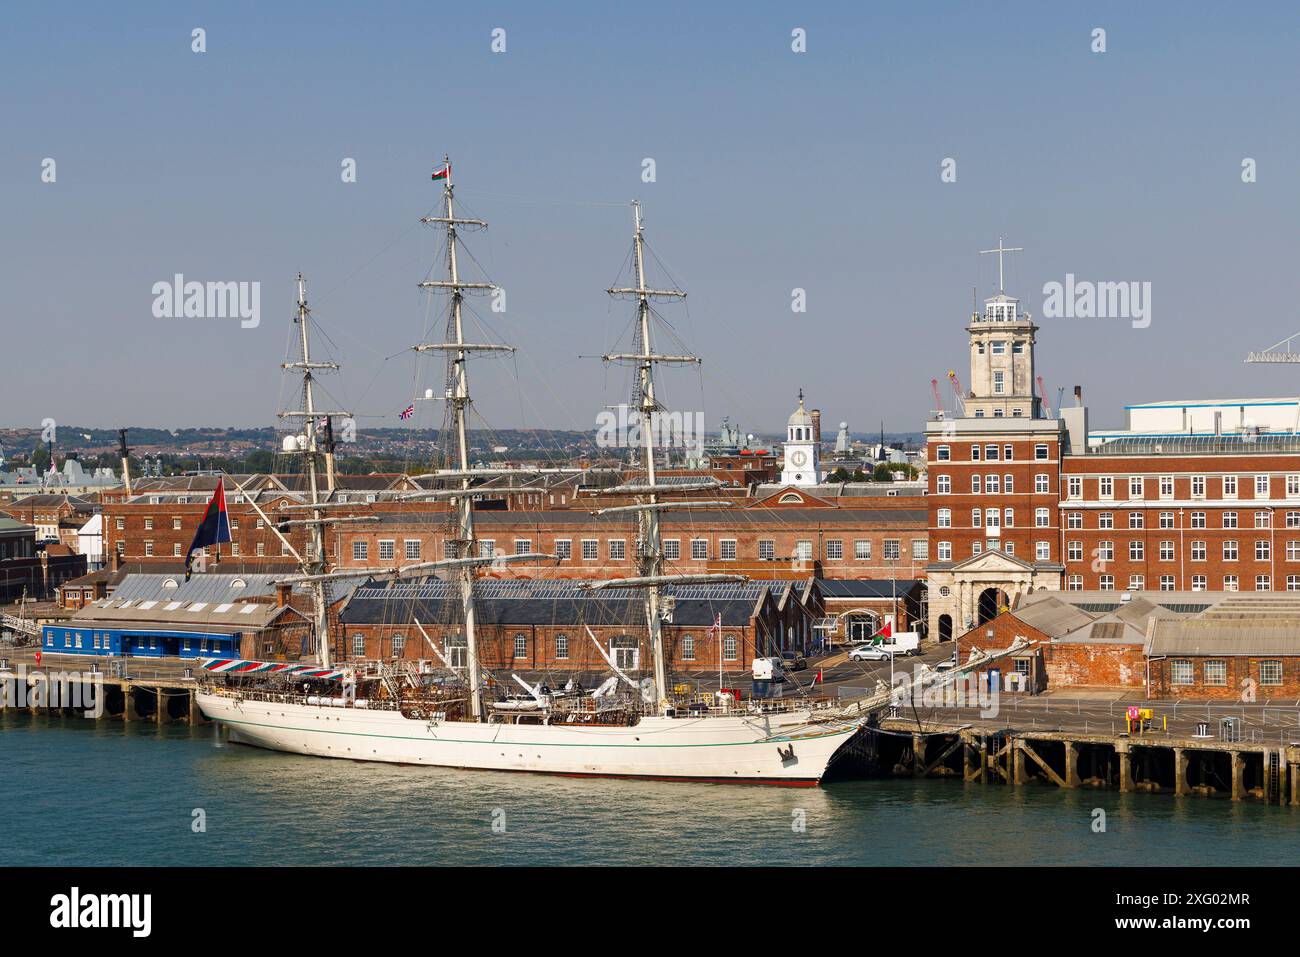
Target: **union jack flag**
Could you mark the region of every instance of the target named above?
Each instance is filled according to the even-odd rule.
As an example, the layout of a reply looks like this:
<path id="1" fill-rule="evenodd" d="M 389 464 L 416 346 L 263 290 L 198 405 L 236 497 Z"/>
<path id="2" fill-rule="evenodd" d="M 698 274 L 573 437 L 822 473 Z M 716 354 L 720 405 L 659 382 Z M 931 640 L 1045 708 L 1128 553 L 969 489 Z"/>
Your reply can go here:
<path id="1" fill-rule="evenodd" d="M 399 418 L 403 420 L 409 419 L 414 415 L 415 409 L 415 405 L 410 404 L 399 413 Z"/>

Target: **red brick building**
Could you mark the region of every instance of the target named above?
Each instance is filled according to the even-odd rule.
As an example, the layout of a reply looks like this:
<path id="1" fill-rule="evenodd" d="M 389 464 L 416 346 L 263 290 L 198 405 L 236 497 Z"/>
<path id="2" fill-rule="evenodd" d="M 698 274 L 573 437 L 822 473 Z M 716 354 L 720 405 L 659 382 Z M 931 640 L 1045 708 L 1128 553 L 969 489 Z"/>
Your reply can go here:
<path id="1" fill-rule="evenodd" d="M 923 575 L 928 545 L 922 508 L 840 508 L 799 491 L 799 504 L 756 502 L 745 508 L 675 510 L 664 514 L 661 529 L 667 573 L 721 571 L 761 578 L 861 578 L 913 580 Z M 635 520 L 626 514 L 600 515 L 574 510 L 477 511 L 475 529 L 484 554 L 519 554 L 536 551 L 558 556 L 557 560 L 532 564 L 503 564 L 489 573 L 501 577 L 591 579 L 633 575 L 636 567 L 637 531 Z M 340 570 L 362 569 L 406 561 L 431 560 L 448 556 L 453 529 L 448 512 L 374 511 L 380 522 L 341 526 L 331 533 L 330 554 L 338 554 Z"/>
<path id="2" fill-rule="evenodd" d="M 1063 586 L 1071 589 L 1265 591 L 1300 590 L 1300 440 L 1293 450 L 1260 451 L 1259 445 L 1240 436 L 1220 436 L 1214 450 L 1191 455 L 1187 450 L 1196 443 L 1185 437 L 1119 439 L 1063 461 L 1062 537 L 1066 568 Z"/>
<path id="3" fill-rule="evenodd" d="M 16 519 L 36 527 L 36 541 L 56 541 L 76 551 L 79 546 L 77 532 L 99 509 L 99 504 L 88 499 L 64 493 L 40 493 L 20 498 L 6 506 L 6 512 Z"/>
<path id="4" fill-rule="evenodd" d="M 591 634 L 624 672 L 640 677 L 653 670 L 640 607 L 641 592 L 622 596 L 576 588 L 572 582 L 512 580 L 483 584 L 475 601 L 482 666 L 501 672 L 551 670 L 563 673 L 608 673 L 609 669 Z M 669 668 L 679 675 L 749 672 L 754 657 L 790 650 L 804 652 L 810 645 L 824 608 L 816 582 L 753 581 L 738 585 L 677 586 L 666 590 L 670 612 L 663 631 Z M 455 667 L 464 667 L 466 655 L 456 583 L 432 582 L 358 587 L 341 610 L 336 654 L 342 660 L 429 659 L 438 663 L 441 651 Z M 721 631 L 713 627 L 720 615 Z"/>
<path id="5" fill-rule="evenodd" d="M 1300 399 L 1166 402 L 1127 407 L 1128 429 L 1090 433 L 1079 389 L 1075 405 L 1046 418 L 1034 388 L 1036 327 L 1014 298 L 998 293 L 969 322 L 970 379 L 956 415 L 946 414 L 927 423 L 929 559 L 928 565 L 930 634 L 943 639 L 988 621 L 1035 591 L 1046 589 L 1118 591 L 1300 591 Z"/>
<path id="6" fill-rule="evenodd" d="M 757 497 L 748 488 L 730 508 L 680 510 L 665 514 L 663 534 L 669 564 L 688 571 L 729 571 L 761 578 L 921 578 L 929 552 L 926 517 L 919 498 L 856 495 L 841 487 L 825 497 L 806 489 L 783 489 Z M 559 491 L 555 507 L 521 508 L 518 496 L 486 501 L 475 513 L 482 549 L 510 555 L 525 549 L 559 555 L 558 561 L 531 565 L 504 564 L 490 574 L 514 577 L 596 578 L 626 576 L 636 568 L 636 524 L 629 515 L 594 515 L 601 506 L 627 504 L 627 496 L 601 496 L 598 490 L 583 490 L 580 508 L 567 492 Z M 344 518 L 375 517 L 377 522 L 340 524 L 327 530 L 326 554 L 340 570 L 374 568 L 446 556 L 452 517 L 445 504 L 398 499 L 420 487 L 407 476 L 342 476 L 328 501 L 357 508 L 332 508 L 331 515 Z M 104 536 L 110 566 L 126 563 L 175 562 L 183 557 L 217 481 L 216 475 L 139 482 L 131 499 L 114 495 L 104 506 Z M 303 515 L 288 508 L 305 502 L 301 476 L 228 476 L 226 494 L 233 541 L 220 549 L 224 560 L 285 564 L 293 554 L 262 516 L 276 522 Z M 304 526 L 291 526 L 283 534 L 300 554 L 306 549 Z M 534 496 L 548 503 L 555 489 Z"/>

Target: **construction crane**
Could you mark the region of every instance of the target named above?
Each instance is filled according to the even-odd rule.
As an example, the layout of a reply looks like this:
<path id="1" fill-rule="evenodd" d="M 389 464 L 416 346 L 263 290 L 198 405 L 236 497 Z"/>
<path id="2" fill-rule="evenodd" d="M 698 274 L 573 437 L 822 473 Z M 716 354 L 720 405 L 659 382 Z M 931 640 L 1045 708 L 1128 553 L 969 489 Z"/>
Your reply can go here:
<path id="1" fill-rule="evenodd" d="M 932 392 L 935 404 L 933 414 L 936 419 L 941 420 L 945 418 L 945 411 L 941 397 L 937 378 L 932 378 L 931 381 Z"/>
<path id="2" fill-rule="evenodd" d="M 1246 363 L 1300 363 L 1300 352 L 1292 351 L 1292 343 L 1300 337 L 1299 332 L 1261 351 L 1255 351 L 1249 352 L 1245 360 Z"/>
<path id="3" fill-rule="evenodd" d="M 947 374 L 951 384 L 956 400 L 956 410 L 958 414 L 964 417 L 966 413 L 960 380 L 958 378 L 955 370 L 949 370 Z"/>

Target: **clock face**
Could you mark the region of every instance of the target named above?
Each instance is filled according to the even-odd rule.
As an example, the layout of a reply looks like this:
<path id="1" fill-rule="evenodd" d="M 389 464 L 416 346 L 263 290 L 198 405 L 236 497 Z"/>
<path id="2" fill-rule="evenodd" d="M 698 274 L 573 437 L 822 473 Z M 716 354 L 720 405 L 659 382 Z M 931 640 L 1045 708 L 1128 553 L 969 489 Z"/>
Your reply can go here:
<path id="1" fill-rule="evenodd" d="M 791 453 L 791 463 L 797 467 L 800 467 L 804 465 L 807 459 L 806 453 L 801 450 L 796 450 Z"/>

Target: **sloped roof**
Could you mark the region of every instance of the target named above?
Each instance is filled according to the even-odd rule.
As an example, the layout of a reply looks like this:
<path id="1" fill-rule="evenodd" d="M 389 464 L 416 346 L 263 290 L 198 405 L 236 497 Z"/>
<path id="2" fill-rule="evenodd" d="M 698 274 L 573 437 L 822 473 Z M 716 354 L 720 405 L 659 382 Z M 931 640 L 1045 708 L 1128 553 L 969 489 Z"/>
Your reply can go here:
<path id="1" fill-rule="evenodd" d="M 918 580 L 900 576 L 898 580 L 882 579 L 830 579 L 818 578 L 816 581 L 825 598 L 875 599 L 897 597 L 902 598 L 916 586 Z"/>
<path id="2" fill-rule="evenodd" d="M 565 625 L 572 627 L 615 624 L 638 630 L 645 625 L 640 590 L 593 591 L 577 582 L 562 580 L 503 580 L 482 583 L 476 588 L 476 620 L 483 626 Z M 358 588 L 339 614 L 345 624 L 405 624 L 416 618 L 427 625 L 460 620 L 459 586 L 453 582 L 431 580 L 427 582 L 386 586 L 369 585 Z M 719 613 L 725 626 L 746 626 L 766 594 L 776 599 L 792 582 L 750 582 L 733 585 L 694 585 L 666 587 L 663 592 L 674 600 L 673 625 L 708 627 Z"/>
<path id="3" fill-rule="evenodd" d="M 155 625 L 164 630 L 182 631 L 191 628 L 209 629 L 215 627 L 232 631 L 263 629 L 291 608 L 267 603 L 229 602 L 215 604 L 200 602 L 185 603 L 160 601 L 150 601 L 123 603 L 113 599 L 104 599 L 85 606 L 70 618 L 69 622 L 83 628 L 98 623 L 111 628 L 121 628 L 136 625 Z"/>
<path id="4" fill-rule="evenodd" d="M 93 511 L 96 506 L 91 502 L 78 496 L 60 493 L 37 493 L 17 500 L 12 503 L 11 507 L 46 507 L 66 504 L 79 511 Z"/>
<path id="5" fill-rule="evenodd" d="M 1217 620 L 1198 619 L 1158 620 L 1154 625 L 1146 653 L 1152 657 L 1185 655 L 1192 656 L 1300 656 L 1300 629 L 1292 625 L 1267 625 L 1256 623 L 1231 623 Z"/>
<path id="6" fill-rule="evenodd" d="M 1094 616 L 1087 613 L 1070 604 L 1050 595 L 1045 595 L 1031 602 L 1023 599 L 1021 605 L 1011 612 L 1014 617 L 1052 638 L 1060 638 L 1092 623 Z M 1027 599 L 1036 596 L 1026 596 Z"/>
<path id="7" fill-rule="evenodd" d="M 282 575 L 272 574 L 234 574 L 206 573 L 193 575 L 189 582 L 185 582 L 183 573 L 171 574 L 131 574 L 120 580 L 113 593 L 114 600 L 133 600 L 164 599 L 168 601 L 197 602 L 230 602 L 252 597 L 274 595 L 274 583 Z"/>

